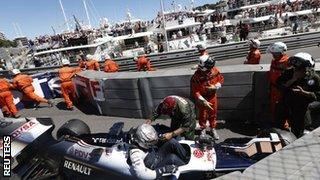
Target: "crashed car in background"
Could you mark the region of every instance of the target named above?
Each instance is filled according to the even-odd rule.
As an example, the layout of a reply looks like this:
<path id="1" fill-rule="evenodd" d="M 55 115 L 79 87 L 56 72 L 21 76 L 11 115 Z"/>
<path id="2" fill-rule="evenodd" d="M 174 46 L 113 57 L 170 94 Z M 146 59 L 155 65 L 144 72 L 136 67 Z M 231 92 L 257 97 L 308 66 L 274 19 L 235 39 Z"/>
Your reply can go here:
<path id="1" fill-rule="evenodd" d="M 54 128 L 54 124 L 50 118 L 22 118 L 18 119 L 8 119 L 0 120 L 1 124 L 0 129 L 0 137 L 7 135 L 11 135 L 12 163 L 12 178 L 29 179 L 128 179 L 134 179 L 135 176 L 128 160 L 128 152 L 133 138 L 134 128 L 126 132 L 122 132 L 123 123 L 117 123 L 106 133 L 90 133 L 89 127 L 82 121 L 74 119 L 67 122 L 57 131 L 57 140 L 52 137 L 52 132 Z M 194 141 L 188 140 L 179 140 L 179 142 L 185 149 L 188 155 L 187 161 L 185 165 L 179 167 L 177 172 L 166 177 L 185 179 L 197 178 L 200 179 L 207 179 L 216 177 L 216 173 L 225 173 L 237 170 L 243 170 L 268 155 L 278 151 L 296 138 L 288 131 L 275 130 L 274 133 L 268 133 L 264 137 L 250 138 L 237 138 L 229 139 L 216 145 L 213 140 L 208 137 L 201 136 Z M 0 150 L 1 160 L 3 153 L 3 147 Z M 3 172 L 3 167 L 1 162 L 0 168 Z"/>

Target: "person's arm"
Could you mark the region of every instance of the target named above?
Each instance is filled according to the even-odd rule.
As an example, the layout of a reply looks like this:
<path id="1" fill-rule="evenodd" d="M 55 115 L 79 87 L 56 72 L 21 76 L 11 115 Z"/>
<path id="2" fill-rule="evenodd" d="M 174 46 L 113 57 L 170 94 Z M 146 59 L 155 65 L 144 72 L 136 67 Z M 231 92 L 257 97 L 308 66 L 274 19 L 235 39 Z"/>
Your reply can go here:
<path id="1" fill-rule="evenodd" d="M 144 153 L 142 150 L 138 149 L 134 149 L 130 150 L 130 158 L 134 172 L 135 174 L 138 179 L 155 179 L 157 178 L 157 174 L 155 170 L 152 170 L 146 167 L 144 163 Z"/>
<path id="2" fill-rule="evenodd" d="M 159 113 L 162 106 L 162 102 L 161 104 L 160 102 L 154 110 L 152 114 L 152 117 L 149 119 L 153 122 L 154 121 L 159 117 L 160 117 L 161 114 Z"/>
<path id="3" fill-rule="evenodd" d="M 202 96 L 200 90 L 201 92 L 201 85 L 195 81 L 197 81 L 197 79 L 194 73 L 194 75 L 191 80 L 191 85 L 192 93 L 196 101 L 208 108 L 212 110 L 213 110 L 212 106 L 213 105 L 209 102 Z"/>
<path id="4" fill-rule="evenodd" d="M 100 71 L 100 66 L 98 62 L 96 60 L 95 65 L 95 69 L 98 71 Z"/>

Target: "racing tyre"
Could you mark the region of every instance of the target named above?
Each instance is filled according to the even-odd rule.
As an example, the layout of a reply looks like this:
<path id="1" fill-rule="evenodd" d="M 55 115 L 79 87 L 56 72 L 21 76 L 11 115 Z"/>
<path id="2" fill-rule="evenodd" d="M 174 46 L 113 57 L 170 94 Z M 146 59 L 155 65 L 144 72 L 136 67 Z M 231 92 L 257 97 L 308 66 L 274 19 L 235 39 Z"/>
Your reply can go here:
<path id="1" fill-rule="evenodd" d="M 88 125 L 84 122 L 78 119 L 72 119 L 68 121 L 59 128 L 57 132 L 57 137 L 58 139 L 62 137 L 63 136 L 67 135 L 75 137 L 79 137 L 81 135 L 86 134 L 90 134 L 90 129 Z"/>

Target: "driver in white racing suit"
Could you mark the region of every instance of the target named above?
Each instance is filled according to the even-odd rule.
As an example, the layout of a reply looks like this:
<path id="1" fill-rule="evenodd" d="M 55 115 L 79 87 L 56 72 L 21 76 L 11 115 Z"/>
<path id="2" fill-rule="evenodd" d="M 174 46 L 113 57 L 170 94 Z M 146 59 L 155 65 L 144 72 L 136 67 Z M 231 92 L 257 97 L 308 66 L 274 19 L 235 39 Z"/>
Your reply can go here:
<path id="1" fill-rule="evenodd" d="M 187 155 L 185 149 L 174 139 L 167 141 L 159 147 L 155 146 L 158 144 L 158 135 L 155 129 L 151 125 L 147 124 L 141 124 L 137 129 L 134 139 L 135 146 L 132 147 L 129 152 L 129 157 L 134 173 L 138 179 L 156 179 L 160 178 L 165 174 L 173 174 L 178 170 L 178 166 L 184 165 L 187 159 Z"/>

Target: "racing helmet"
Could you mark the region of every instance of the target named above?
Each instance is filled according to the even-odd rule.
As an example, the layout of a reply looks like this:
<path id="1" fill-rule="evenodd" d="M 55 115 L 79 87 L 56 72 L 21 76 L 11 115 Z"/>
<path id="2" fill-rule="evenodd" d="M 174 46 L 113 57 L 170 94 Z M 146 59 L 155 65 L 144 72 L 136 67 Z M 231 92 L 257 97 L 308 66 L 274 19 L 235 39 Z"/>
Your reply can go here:
<path id="1" fill-rule="evenodd" d="M 208 70 L 214 67 L 215 65 L 215 60 L 214 58 L 209 56 L 210 55 L 203 55 L 199 57 L 199 63 L 198 65 L 201 70 L 204 71 Z"/>
<path id="2" fill-rule="evenodd" d="M 22 72 L 18 69 L 13 69 L 12 72 L 13 75 L 17 75 L 21 73 Z"/>
<path id="3" fill-rule="evenodd" d="M 164 98 L 162 102 L 161 101 L 160 105 L 158 109 L 158 113 L 160 114 L 167 115 L 171 115 L 173 112 L 175 108 L 177 103 L 175 98 L 173 97 L 175 96 L 169 96 L 165 98 Z"/>
<path id="4" fill-rule="evenodd" d="M 71 62 L 67 59 L 65 58 L 63 59 L 62 60 L 62 65 L 69 65 L 70 63 Z"/>
<path id="5" fill-rule="evenodd" d="M 207 49 L 206 45 L 202 43 L 200 44 L 199 44 L 196 46 L 198 50 L 199 51 L 203 51 Z"/>
<path id="6" fill-rule="evenodd" d="M 272 53 L 270 54 L 279 53 L 283 54 L 286 50 L 287 52 L 287 45 L 285 43 L 281 42 L 275 42 L 275 43 L 270 45 L 267 49 L 267 53 Z"/>
<path id="7" fill-rule="evenodd" d="M 147 124 L 141 124 L 137 129 L 135 135 L 135 142 L 138 143 L 139 146 L 143 148 L 148 149 L 152 147 L 157 144 L 158 138 L 158 134 L 154 128 L 151 125 Z"/>
<path id="8" fill-rule="evenodd" d="M 297 68 L 313 68 L 315 66 L 315 62 L 313 58 L 309 53 L 301 52 L 300 52 L 289 58 L 289 63 L 293 66 Z"/>
<path id="9" fill-rule="evenodd" d="M 260 42 L 258 39 L 250 39 L 248 42 L 248 44 L 254 48 L 259 48 L 261 43 Z"/>

